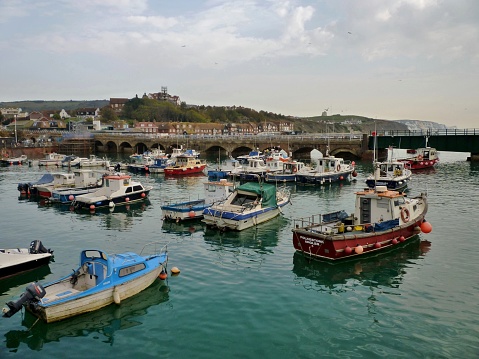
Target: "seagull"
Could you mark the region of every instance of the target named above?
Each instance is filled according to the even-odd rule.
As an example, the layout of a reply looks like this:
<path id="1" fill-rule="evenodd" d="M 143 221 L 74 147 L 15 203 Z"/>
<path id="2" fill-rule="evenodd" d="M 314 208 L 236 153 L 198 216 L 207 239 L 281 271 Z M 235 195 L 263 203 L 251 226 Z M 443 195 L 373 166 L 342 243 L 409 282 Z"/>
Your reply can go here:
<path id="1" fill-rule="evenodd" d="M 186 47 L 186 45 L 182 45 L 181 47 Z"/>
<path id="2" fill-rule="evenodd" d="M 348 34 L 352 34 L 349 30 L 348 33 Z"/>

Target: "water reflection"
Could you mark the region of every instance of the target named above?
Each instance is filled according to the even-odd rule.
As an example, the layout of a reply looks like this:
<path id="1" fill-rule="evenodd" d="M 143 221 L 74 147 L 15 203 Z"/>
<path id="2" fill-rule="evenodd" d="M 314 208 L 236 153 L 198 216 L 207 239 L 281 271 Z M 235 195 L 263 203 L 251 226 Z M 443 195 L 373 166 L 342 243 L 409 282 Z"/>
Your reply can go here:
<path id="1" fill-rule="evenodd" d="M 101 228 L 105 228 L 111 230 L 123 230 L 130 229 L 134 224 L 136 219 L 143 216 L 144 212 L 151 208 L 149 200 L 147 198 L 146 200 L 126 205 L 116 206 L 112 209 L 104 208 L 106 209 L 97 209 L 89 213 L 79 213 L 78 216 L 79 220 L 91 222 L 98 221 L 98 226 Z"/>
<path id="2" fill-rule="evenodd" d="M 353 261 L 336 263 L 322 262 L 311 260 L 306 257 L 302 254 L 295 252 L 293 259 L 293 271 L 296 276 L 295 281 L 306 289 L 327 292 L 343 292 L 352 289 L 358 282 L 364 286 L 373 287 L 384 287 L 395 288 L 399 287 L 406 272 L 409 267 L 413 262 L 426 254 L 430 248 L 430 242 L 420 240 L 418 235 L 412 242 L 408 242 L 405 246 L 396 249 L 390 252 L 371 257 L 358 259 Z"/>
<path id="3" fill-rule="evenodd" d="M 36 322 L 36 318 L 26 311 L 21 323 L 27 329 L 21 330 L 11 330 L 5 334 L 6 340 L 6 348 L 13 349 L 19 348 L 22 343 L 26 344 L 31 350 L 40 350 L 47 344 L 51 342 L 59 342 L 65 337 L 86 337 L 92 334 L 100 337 L 102 342 L 114 346 L 115 332 L 121 330 L 141 325 L 143 325 L 143 321 L 142 317 L 146 315 L 151 307 L 168 301 L 168 287 L 161 281 L 157 280 L 151 286 L 132 298 L 122 301 L 120 307 L 114 304 L 94 312 L 58 322 L 47 324 L 40 321 Z"/>
<path id="4" fill-rule="evenodd" d="M 278 238 L 280 238 L 279 232 L 286 226 L 287 220 L 281 216 L 279 216 L 254 228 L 250 228 L 239 232 L 233 231 L 226 231 L 224 232 L 214 229 L 207 228 L 204 235 L 204 242 L 210 245 L 207 250 L 212 252 L 215 263 L 223 267 L 248 268 L 256 268 L 260 267 L 266 259 L 274 253 L 274 248 L 278 246 Z"/>
<path id="5" fill-rule="evenodd" d="M 245 248 L 258 249 L 263 251 L 266 253 L 272 253 L 272 248 L 278 245 L 279 232 L 287 225 L 287 221 L 283 216 L 279 216 L 271 220 L 258 226 L 241 231 L 223 231 L 216 229 L 206 228 L 204 238 L 205 242 L 212 245 L 213 250 L 218 251 L 228 250 L 228 248 Z"/>
<path id="6" fill-rule="evenodd" d="M 204 223 L 199 220 L 192 220 L 190 221 L 184 221 L 180 222 L 172 221 L 163 221 L 162 228 L 163 233 L 170 233 L 175 234 L 179 236 L 190 236 L 196 233 L 200 233 L 204 232 L 206 227 Z"/>
<path id="7" fill-rule="evenodd" d="M 0 280 L 0 296 L 8 293 L 10 289 L 24 285 L 35 281 L 39 281 L 43 279 L 48 275 L 51 274 L 51 270 L 48 264 L 43 266 L 42 266 L 30 271 L 13 276 L 15 277 L 5 278 Z M 53 263 L 54 258 L 50 259 Z"/>

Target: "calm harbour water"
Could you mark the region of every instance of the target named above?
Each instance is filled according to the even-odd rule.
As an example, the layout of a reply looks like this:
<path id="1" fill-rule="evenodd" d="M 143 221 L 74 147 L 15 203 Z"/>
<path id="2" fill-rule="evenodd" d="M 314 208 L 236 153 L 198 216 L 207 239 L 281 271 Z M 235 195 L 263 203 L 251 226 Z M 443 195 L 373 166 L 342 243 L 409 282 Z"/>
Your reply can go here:
<path id="1" fill-rule="evenodd" d="M 169 244 L 169 268 L 176 266 L 181 269 L 181 275 L 167 278 L 166 285 L 158 283 L 133 298 L 93 313 L 52 324 L 35 323 L 31 316 L 20 313 L 9 319 L 0 318 L 0 358 L 92 357 L 141 358 L 370 358 L 479 358 L 479 260 L 479 241 L 474 224 L 478 206 L 479 164 L 466 162 L 466 153 L 440 153 L 441 161 L 434 170 L 415 173 L 409 187 L 410 196 L 428 190 L 429 206 L 427 218 L 433 227 L 433 232 L 419 237 L 417 241 L 390 253 L 349 263 L 335 264 L 308 261 L 293 252 L 291 227 L 293 218 L 340 209 L 353 210 L 354 192 L 364 187 L 365 176 L 372 170 L 370 163 L 358 163 L 358 180 L 349 184 L 318 187 L 290 185 L 293 203 L 284 210 L 284 215 L 258 227 L 238 233 L 220 233 L 206 228 L 199 222 L 189 224 L 163 223 L 160 205 L 164 200 L 184 200 L 202 197 L 204 177 L 165 179 L 163 175 L 132 175 L 143 182 L 154 186 L 147 203 L 93 214 L 79 214 L 64 208 L 45 206 L 37 202 L 18 199 L 17 183 L 37 180 L 46 170 L 33 167 L 0 167 L 1 228 L 0 247 L 27 247 L 32 239 L 40 239 L 46 247 L 54 249 L 56 258 L 48 267 L 13 280 L 0 281 L 0 301 L 2 305 L 22 293 L 27 283 L 34 280 L 49 281 L 68 273 L 77 266 L 80 250 L 91 247 L 104 249 L 108 252 L 140 251 L 144 243 L 158 240 Z"/>

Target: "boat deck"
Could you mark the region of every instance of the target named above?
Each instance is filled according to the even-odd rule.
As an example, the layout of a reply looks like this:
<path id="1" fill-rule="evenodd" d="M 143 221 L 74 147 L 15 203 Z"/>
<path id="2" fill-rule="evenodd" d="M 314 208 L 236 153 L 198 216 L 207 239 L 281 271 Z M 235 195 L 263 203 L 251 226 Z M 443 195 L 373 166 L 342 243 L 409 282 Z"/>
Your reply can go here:
<path id="1" fill-rule="evenodd" d="M 40 301 L 45 304 L 45 303 L 54 302 L 76 294 L 80 292 L 79 290 L 72 288 L 72 285 L 68 282 L 61 282 L 48 288 L 46 288 L 46 292 L 45 296 Z"/>

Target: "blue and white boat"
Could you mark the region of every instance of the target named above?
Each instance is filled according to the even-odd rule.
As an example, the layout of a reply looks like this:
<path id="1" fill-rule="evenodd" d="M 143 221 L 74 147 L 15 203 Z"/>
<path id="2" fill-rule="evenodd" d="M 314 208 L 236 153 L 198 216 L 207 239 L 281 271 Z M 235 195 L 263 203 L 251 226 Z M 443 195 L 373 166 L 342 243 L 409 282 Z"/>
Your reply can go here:
<path id="1" fill-rule="evenodd" d="M 408 162 L 399 161 L 395 159 L 383 162 L 374 162 L 374 173 L 366 178 L 366 182 L 367 186 L 373 189 L 378 186 L 386 186 L 388 190 L 395 191 L 402 191 L 406 189 L 412 175 Z"/>
<path id="2" fill-rule="evenodd" d="M 153 164 L 149 165 L 149 172 L 152 173 L 164 173 L 164 169 L 169 166 L 173 166 L 175 162 L 175 161 L 171 159 L 166 156 L 162 156 L 164 157 L 160 157 L 154 158 Z"/>
<path id="3" fill-rule="evenodd" d="M 184 220 L 199 219 L 203 218 L 203 211 L 214 204 L 224 200 L 228 197 L 234 187 L 234 183 L 229 182 L 225 179 L 221 179 L 220 181 L 209 181 L 204 183 L 205 197 L 202 199 L 162 205 L 161 207 L 164 219 L 179 222 Z"/>
<path id="4" fill-rule="evenodd" d="M 304 162 L 296 161 L 283 162 L 283 169 L 279 171 L 273 172 L 267 172 L 265 176 L 265 182 L 296 182 L 296 175 L 304 172 L 311 171 L 311 167 L 306 166 Z"/>
<path id="5" fill-rule="evenodd" d="M 318 159 L 315 168 L 309 171 L 301 171 L 296 173 L 296 182 L 298 183 L 320 185 L 349 180 L 357 175 L 354 164 L 349 161 L 345 161 L 343 158 L 331 156 Z"/>
<path id="6" fill-rule="evenodd" d="M 108 254 L 101 250 L 95 249 L 82 250 L 79 267 L 71 273 L 55 281 L 43 285 L 37 282 L 31 283 L 17 301 L 11 301 L 7 303 L 7 308 L 3 309 L 3 317 L 10 317 L 20 310 L 23 306 L 30 312 L 37 317 L 48 323 L 55 322 L 85 313 L 94 311 L 113 303 L 120 304 L 122 300 L 133 296 L 152 285 L 162 272 L 166 273 L 166 268 L 168 257 L 166 245 L 161 247 L 158 243 L 150 243 L 144 246 L 140 254 L 129 252 L 118 254 Z M 151 254 L 143 254 L 146 248 L 150 248 Z"/>
<path id="7" fill-rule="evenodd" d="M 286 204 L 290 203 L 290 191 L 286 188 L 278 188 L 272 184 L 256 182 L 248 182 L 236 188 L 232 194 L 224 201 L 205 209 L 203 213 L 203 221 L 207 226 L 217 228 L 222 230 L 229 229 L 239 231 L 252 227 L 269 220 L 279 215 Z"/>

